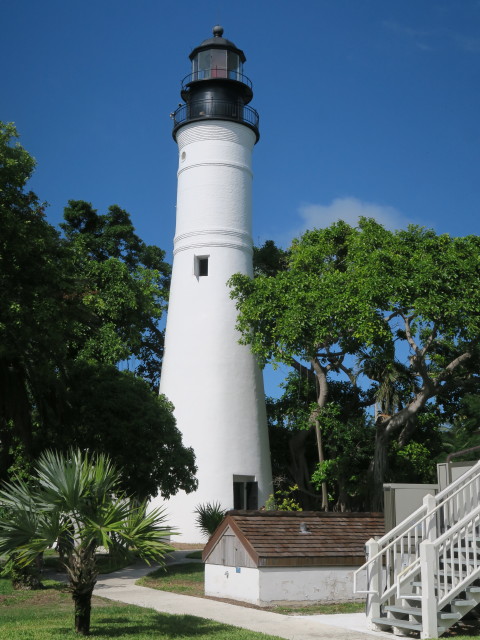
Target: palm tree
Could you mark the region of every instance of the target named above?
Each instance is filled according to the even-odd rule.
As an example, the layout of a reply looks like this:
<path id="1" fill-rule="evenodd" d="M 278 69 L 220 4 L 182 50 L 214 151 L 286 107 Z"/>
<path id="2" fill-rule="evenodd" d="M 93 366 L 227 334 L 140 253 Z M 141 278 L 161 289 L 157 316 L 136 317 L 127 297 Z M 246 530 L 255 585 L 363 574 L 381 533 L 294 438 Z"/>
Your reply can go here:
<path id="1" fill-rule="evenodd" d="M 119 472 L 105 455 L 90 455 L 77 450 L 72 450 L 66 454 L 49 451 L 42 454 L 35 467 L 35 475 L 29 484 L 18 478 L 13 482 L 4 484 L 0 497 L 0 551 L 24 567 L 34 563 L 39 554 L 56 544 L 61 547 L 63 560 L 69 579 L 69 586 L 75 606 L 75 630 L 82 635 L 89 635 L 92 593 L 97 579 L 96 551 L 101 546 L 112 554 L 124 555 L 133 551 L 148 562 L 155 561 L 163 562 L 166 553 L 172 549 L 164 539 L 172 533 L 164 525 L 164 516 L 162 510 L 156 509 L 147 513 L 145 503 L 138 504 L 121 492 Z"/>
<path id="2" fill-rule="evenodd" d="M 226 510 L 222 508 L 220 502 L 207 502 L 196 506 L 194 510 L 196 517 L 195 523 L 205 536 L 211 537 L 226 515 Z"/>

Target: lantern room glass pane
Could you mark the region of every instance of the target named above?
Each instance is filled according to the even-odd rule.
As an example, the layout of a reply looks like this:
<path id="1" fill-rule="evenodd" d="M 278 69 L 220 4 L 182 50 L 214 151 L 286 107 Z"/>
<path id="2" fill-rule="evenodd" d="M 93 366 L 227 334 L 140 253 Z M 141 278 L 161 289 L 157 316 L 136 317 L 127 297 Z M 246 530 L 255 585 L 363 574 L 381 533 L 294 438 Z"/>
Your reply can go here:
<path id="1" fill-rule="evenodd" d="M 212 49 L 210 50 L 202 51 L 193 59 L 192 68 L 193 76 L 195 80 L 213 78 L 224 78 L 228 77 L 228 70 L 231 68 L 227 66 L 227 56 L 230 53 L 225 50 L 217 49 Z M 238 63 L 229 60 L 228 63 L 235 67 L 235 73 L 238 67 Z"/>
<path id="2" fill-rule="evenodd" d="M 223 78 L 227 77 L 227 51 L 223 50 L 215 49 L 211 51 L 211 78 Z"/>
<path id="3" fill-rule="evenodd" d="M 242 73 L 242 64 L 239 55 L 233 52 L 229 51 L 227 53 L 227 59 L 228 77 L 231 79 L 239 80 Z"/>
<path id="4" fill-rule="evenodd" d="M 193 71 L 196 75 L 196 79 L 204 79 L 210 77 L 210 51 L 201 51 L 194 59 Z"/>

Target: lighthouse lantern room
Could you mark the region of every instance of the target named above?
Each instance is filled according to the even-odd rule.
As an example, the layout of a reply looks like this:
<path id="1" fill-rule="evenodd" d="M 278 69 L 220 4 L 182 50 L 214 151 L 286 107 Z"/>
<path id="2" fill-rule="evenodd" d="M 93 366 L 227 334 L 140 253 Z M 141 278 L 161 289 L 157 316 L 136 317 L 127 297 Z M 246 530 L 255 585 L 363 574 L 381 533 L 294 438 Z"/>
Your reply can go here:
<path id="1" fill-rule="evenodd" d="M 198 489 L 193 493 L 180 492 L 168 502 L 169 522 L 179 530 L 178 540 L 184 542 L 202 542 L 202 534 L 195 524 L 195 508 L 206 503 L 220 503 L 222 508 L 253 509 L 261 507 L 271 492 L 271 472 L 262 375 L 249 347 L 238 343 L 235 302 L 230 299 L 227 281 L 236 272 L 253 276 L 251 219 L 252 215 L 252 150 L 259 137 L 259 115 L 249 104 L 253 97 L 252 84 L 243 73 L 244 53 L 223 36 L 223 28 L 215 26 L 212 37 L 202 43 L 191 52 L 192 71 L 182 82 L 181 93 L 184 103 L 173 114 L 173 135 L 179 150 L 176 221 L 172 276 L 160 389 L 173 403 L 175 416 L 185 444 L 193 448 L 196 456 Z"/>

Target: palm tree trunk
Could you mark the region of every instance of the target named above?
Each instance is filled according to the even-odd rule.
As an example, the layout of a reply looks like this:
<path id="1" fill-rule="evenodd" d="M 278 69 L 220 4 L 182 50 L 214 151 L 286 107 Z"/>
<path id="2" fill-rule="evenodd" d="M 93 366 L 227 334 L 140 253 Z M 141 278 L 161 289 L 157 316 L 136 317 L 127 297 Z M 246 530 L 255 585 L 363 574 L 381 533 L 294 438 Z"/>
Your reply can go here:
<path id="1" fill-rule="evenodd" d="M 75 613 L 75 631 L 81 635 L 88 636 L 90 632 L 91 602 L 93 589 L 93 586 L 90 590 L 79 593 L 73 593 L 72 597 L 74 601 Z"/>

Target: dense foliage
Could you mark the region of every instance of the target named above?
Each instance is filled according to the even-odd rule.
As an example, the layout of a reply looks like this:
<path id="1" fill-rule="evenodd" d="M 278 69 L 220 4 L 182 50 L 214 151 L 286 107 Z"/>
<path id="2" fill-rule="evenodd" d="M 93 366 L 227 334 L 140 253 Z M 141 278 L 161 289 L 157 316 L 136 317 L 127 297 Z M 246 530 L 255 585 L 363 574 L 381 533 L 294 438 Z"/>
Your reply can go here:
<path id="1" fill-rule="evenodd" d="M 374 510 L 382 507 L 382 483 L 386 479 L 390 445 L 395 441 L 403 452 L 421 430 L 423 416 L 436 402 L 440 410 L 452 399 L 479 392 L 480 282 L 480 237 L 455 238 L 411 225 L 407 230 L 390 232 L 373 220 L 363 218 L 356 228 L 339 221 L 325 229 L 309 231 L 293 243 L 286 256 L 286 265 L 269 272 L 264 269 L 252 280 L 237 273 L 230 282 L 239 313 L 238 327 L 244 343 L 249 343 L 262 362 L 281 362 L 291 366 L 305 379 L 311 375 L 315 386 L 315 403 L 309 407 L 307 431 L 315 432 L 320 468 L 316 481 L 321 480 L 323 508 L 328 508 L 327 466 L 332 468 L 332 454 L 326 455 L 325 438 L 339 409 L 331 406 L 333 380 L 348 384 L 348 395 L 356 396 L 358 407 L 376 404 L 374 449 L 369 471 L 368 503 Z M 409 457 L 418 461 L 422 448 L 410 446 Z M 430 420 L 431 430 L 438 430 L 438 421 Z"/>
<path id="2" fill-rule="evenodd" d="M 0 309 L 0 478 L 6 479 L 12 472 L 28 473 L 29 467 L 43 449 L 76 445 L 109 454 L 124 471 L 124 488 L 142 499 L 160 492 L 167 497 L 180 488 L 190 491 L 195 487 L 193 452 L 183 446 L 172 415 L 172 408 L 165 398 L 156 397 L 163 350 L 163 334 L 158 325 L 165 307 L 170 270 L 160 249 L 146 244 L 136 235 L 128 213 L 115 205 L 101 215 L 86 201 L 70 201 L 65 211 L 61 234 L 46 221 L 43 204 L 25 187 L 35 165 L 34 160 L 15 140 L 17 136 L 14 126 L 0 124 L 0 295 L 2 302 Z"/>

